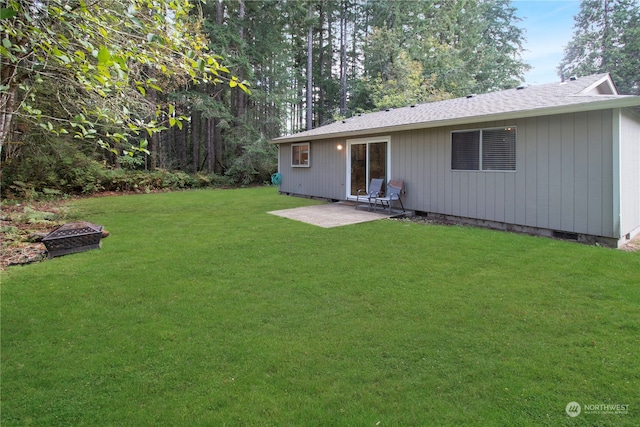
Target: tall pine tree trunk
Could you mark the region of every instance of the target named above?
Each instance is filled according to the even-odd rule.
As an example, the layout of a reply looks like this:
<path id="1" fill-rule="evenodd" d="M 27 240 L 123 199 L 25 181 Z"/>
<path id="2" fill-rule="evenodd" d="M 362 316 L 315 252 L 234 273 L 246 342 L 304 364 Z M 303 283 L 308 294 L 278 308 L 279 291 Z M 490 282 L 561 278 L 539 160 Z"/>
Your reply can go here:
<path id="1" fill-rule="evenodd" d="M 221 175 L 224 173 L 223 160 L 223 154 L 224 150 L 221 132 L 219 125 L 220 119 L 215 117 L 212 119 L 213 141 L 212 140 L 213 148 L 213 152 L 209 154 L 212 157 L 213 165 L 212 171 L 217 175 Z M 216 25 L 220 26 L 223 24 L 224 12 L 224 4 L 219 0 L 216 5 Z M 220 101 L 222 97 L 222 91 L 217 91 L 213 98 Z"/>
<path id="2" fill-rule="evenodd" d="M 313 6 L 310 1 L 309 6 L 308 17 L 309 21 L 308 26 L 309 24 L 307 39 L 307 74 L 306 97 L 306 129 L 310 131 L 313 127 L 313 50 L 313 25 L 312 21 L 313 17 Z"/>
<path id="3" fill-rule="evenodd" d="M 323 1 L 320 6 L 318 32 L 318 45 L 319 49 L 318 56 L 318 64 L 319 68 L 318 73 L 319 78 L 318 91 L 318 99 L 316 111 L 316 126 L 320 126 L 324 123 L 325 101 L 325 88 L 324 79 L 325 67 L 324 60 L 325 62 L 324 47 L 324 22 L 325 12 L 324 8 L 325 4 Z"/>
<path id="4" fill-rule="evenodd" d="M 238 17 L 240 22 L 239 29 L 239 39 L 238 54 L 243 55 L 245 40 L 244 28 L 245 22 L 245 4 L 244 0 L 239 0 L 239 6 Z M 236 101 L 235 117 L 241 121 L 244 114 L 246 100 L 245 99 L 245 93 L 241 90 L 235 90 L 234 93 Z M 237 76 L 239 80 L 243 81 L 245 77 L 245 71 L 242 66 L 238 68 L 238 74 Z"/>
<path id="5" fill-rule="evenodd" d="M 157 167 L 157 158 L 158 132 L 151 134 L 150 142 L 148 146 L 149 152 L 150 152 L 149 157 L 149 170 L 154 171 Z M 156 90 L 152 89 L 148 93 L 150 100 L 151 98 L 152 105 L 157 105 L 157 94 Z"/>
<path id="6" fill-rule="evenodd" d="M 348 9 L 347 0 L 342 0 L 341 15 L 341 30 L 340 53 L 341 51 L 340 60 L 340 115 L 345 117 L 347 110 L 347 59 L 346 55 L 347 47 L 347 15 Z"/>
<path id="7" fill-rule="evenodd" d="M 177 155 L 179 159 L 179 165 L 180 169 L 184 171 L 188 170 L 189 165 L 188 162 L 188 148 L 187 150 L 188 144 L 188 137 L 189 127 L 185 126 L 181 131 L 183 136 L 181 142 L 180 146 L 178 147 L 179 151 Z"/>
<path id="8" fill-rule="evenodd" d="M 207 161 L 207 173 L 210 174 L 214 171 L 215 156 L 214 139 L 214 118 L 206 118 L 206 139 Z"/>
<path id="9" fill-rule="evenodd" d="M 602 61 L 600 69 L 605 70 L 609 72 L 612 71 L 612 66 L 613 66 L 611 58 L 612 50 L 612 44 L 613 34 L 611 34 L 611 26 L 610 21 L 611 17 L 610 15 L 609 0 L 603 0 L 603 19 L 602 50 Z"/>
<path id="10" fill-rule="evenodd" d="M 158 146 L 158 139 L 159 133 L 156 132 L 151 135 L 149 147 L 150 156 L 149 170 L 153 171 L 157 169 Z"/>
<path id="11" fill-rule="evenodd" d="M 192 167 L 194 173 L 198 172 L 200 161 L 200 112 L 194 109 L 192 110 L 191 123 L 192 157 Z"/>
<path id="12" fill-rule="evenodd" d="M 221 176 L 224 172 L 223 156 L 224 152 L 224 147 L 222 139 L 222 134 L 221 129 L 219 125 L 221 119 L 215 118 L 213 120 L 213 142 L 215 158 L 215 162 L 213 166 L 213 172 Z"/>

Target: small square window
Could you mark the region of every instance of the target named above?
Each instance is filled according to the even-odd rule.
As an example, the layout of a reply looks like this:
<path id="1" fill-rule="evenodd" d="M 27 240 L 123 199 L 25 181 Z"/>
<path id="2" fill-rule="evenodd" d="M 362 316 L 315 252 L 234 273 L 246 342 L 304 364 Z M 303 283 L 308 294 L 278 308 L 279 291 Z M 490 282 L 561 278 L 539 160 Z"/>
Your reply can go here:
<path id="1" fill-rule="evenodd" d="M 292 167 L 310 167 L 310 143 L 299 143 L 297 144 L 292 144 L 292 154 L 291 163 Z"/>

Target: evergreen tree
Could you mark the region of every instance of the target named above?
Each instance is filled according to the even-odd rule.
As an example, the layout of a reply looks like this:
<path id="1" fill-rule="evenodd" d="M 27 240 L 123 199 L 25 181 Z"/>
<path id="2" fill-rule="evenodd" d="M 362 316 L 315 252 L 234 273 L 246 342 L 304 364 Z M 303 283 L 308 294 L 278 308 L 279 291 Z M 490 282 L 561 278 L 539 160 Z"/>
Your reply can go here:
<path id="1" fill-rule="evenodd" d="M 263 182 L 276 169 L 277 150 L 266 142 L 273 137 L 325 124 L 338 117 L 379 108 L 395 107 L 515 86 L 527 68 L 520 58 L 524 34 L 509 0 L 229 0 L 176 2 L 168 0 L 117 0 L 93 3 L 74 0 L 9 0 L 7 8 L 0 8 L 0 26 L 6 34 L 0 47 L 1 59 L 0 105 L 9 105 L 11 94 L 18 94 L 17 104 L 27 107 L 19 113 L 62 135 L 64 121 L 39 119 L 67 115 L 68 136 L 100 137 L 114 148 L 126 148 L 123 137 L 139 131 L 152 156 L 114 157 L 109 159 L 129 168 L 174 169 L 225 176 L 226 182 Z M 245 86 L 243 80 L 251 82 L 251 94 L 232 88 Z M 638 53 L 625 42 L 628 57 Z M 10 128 L 0 120 L 0 136 Z M 28 12 L 49 9 L 42 16 Z M 169 20 L 164 14 L 175 7 Z M 157 109 L 156 104 L 173 106 Z M 81 74 L 72 71 L 80 65 Z"/>
<path id="2" fill-rule="evenodd" d="M 605 72 L 610 73 L 620 93 L 640 95 L 640 5 L 634 0 L 582 0 L 580 11 L 575 17 L 574 34 L 572 39 L 567 46 L 558 70 L 562 75 L 587 75 Z"/>

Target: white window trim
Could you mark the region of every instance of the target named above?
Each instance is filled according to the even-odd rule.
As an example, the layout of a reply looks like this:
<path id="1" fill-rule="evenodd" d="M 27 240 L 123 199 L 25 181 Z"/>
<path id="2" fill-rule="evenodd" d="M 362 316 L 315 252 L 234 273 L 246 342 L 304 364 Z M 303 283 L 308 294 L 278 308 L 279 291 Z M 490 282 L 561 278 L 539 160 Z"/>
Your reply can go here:
<path id="1" fill-rule="evenodd" d="M 351 146 L 356 144 L 371 143 L 378 143 L 383 142 L 387 143 L 386 164 L 386 168 L 388 179 L 391 179 L 393 176 L 391 168 L 391 135 L 384 136 L 363 138 L 351 139 L 346 140 L 346 144 L 347 148 L 345 165 L 346 169 L 346 181 L 345 198 L 348 200 L 356 200 L 356 197 L 350 194 L 351 172 L 350 162 L 351 160 Z M 369 173 L 367 169 L 367 176 Z"/>
<path id="2" fill-rule="evenodd" d="M 452 158 L 452 150 L 453 133 L 462 133 L 480 131 L 479 158 L 479 169 L 475 170 L 459 169 L 454 169 L 451 167 L 452 159 L 451 157 L 449 163 L 449 168 L 451 172 L 464 172 L 487 173 L 513 173 L 517 172 L 517 146 L 518 134 L 516 125 L 504 125 L 506 126 L 490 127 L 484 128 L 462 129 L 455 130 L 450 132 L 449 145 L 449 153 Z M 516 168 L 513 170 L 506 170 L 484 169 L 482 164 L 483 146 L 483 131 L 490 131 L 494 130 L 507 129 L 507 128 L 514 129 L 516 136 L 515 144 Z"/>
<path id="3" fill-rule="evenodd" d="M 311 143 L 309 142 L 305 142 L 301 143 L 295 143 L 291 144 L 291 154 L 290 159 L 291 167 L 298 168 L 308 168 L 310 167 L 311 153 Z M 294 147 L 296 147 L 297 146 L 307 146 L 307 163 L 305 164 L 294 164 L 293 161 L 293 155 Z"/>

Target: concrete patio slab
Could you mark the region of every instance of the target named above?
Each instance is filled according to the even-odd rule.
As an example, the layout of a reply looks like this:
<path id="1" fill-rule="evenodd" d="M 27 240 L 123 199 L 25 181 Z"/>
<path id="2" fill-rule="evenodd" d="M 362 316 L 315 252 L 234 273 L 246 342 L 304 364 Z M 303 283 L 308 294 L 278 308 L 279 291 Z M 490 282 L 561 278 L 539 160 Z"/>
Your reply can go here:
<path id="1" fill-rule="evenodd" d="M 339 202 L 281 210 L 268 212 L 268 213 L 286 218 L 303 222 L 325 228 L 329 228 L 352 224 L 367 222 L 398 216 L 398 214 L 393 212 L 390 216 L 387 211 L 378 210 L 377 212 L 367 211 L 365 207 L 361 209 L 356 210 L 353 204 L 342 202 Z"/>

